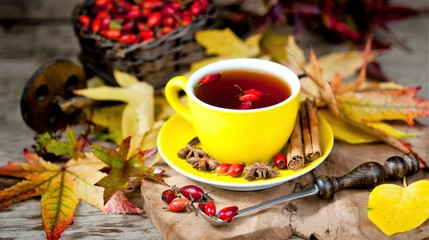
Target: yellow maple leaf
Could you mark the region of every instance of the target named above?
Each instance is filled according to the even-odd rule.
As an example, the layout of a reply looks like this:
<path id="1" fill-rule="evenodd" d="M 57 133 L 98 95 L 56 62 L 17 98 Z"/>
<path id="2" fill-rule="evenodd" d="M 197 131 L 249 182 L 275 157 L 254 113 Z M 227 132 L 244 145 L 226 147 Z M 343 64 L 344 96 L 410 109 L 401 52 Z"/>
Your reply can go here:
<path id="1" fill-rule="evenodd" d="M 376 187 L 370 194 L 368 204 L 368 218 L 384 233 L 390 236 L 397 233 L 404 232 L 417 228 L 429 218 L 429 180 L 419 180 L 403 188 L 397 185 L 391 184 L 383 184 Z"/>

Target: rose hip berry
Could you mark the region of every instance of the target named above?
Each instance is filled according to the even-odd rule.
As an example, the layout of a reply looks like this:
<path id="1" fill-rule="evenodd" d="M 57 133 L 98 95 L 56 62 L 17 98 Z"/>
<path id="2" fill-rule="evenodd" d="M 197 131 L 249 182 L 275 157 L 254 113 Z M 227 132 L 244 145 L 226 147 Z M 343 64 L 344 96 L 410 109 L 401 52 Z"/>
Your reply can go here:
<path id="1" fill-rule="evenodd" d="M 129 33 L 125 34 L 123 34 L 123 35 L 119 37 L 118 42 L 120 42 L 130 44 L 135 42 L 137 38 L 136 35 Z"/>
<path id="2" fill-rule="evenodd" d="M 274 161 L 275 166 L 279 168 L 280 169 L 285 169 L 287 166 L 287 160 L 284 154 L 283 154 L 280 153 L 275 156 Z"/>
<path id="3" fill-rule="evenodd" d="M 157 27 L 159 24 L 161 20 L 162 16 L 163 15 L 159 12 L 153 12 L 155 13 L 151 13 L 148 18 L 147 23 L 150 27 Z"/>
<path id="4" fill-rule="evenodd" d="M 181 194 L 181 195 L 190 200 L 193 202 L 203 201 L 204 202 L 211 198 L 200 188 L 194 185 L 187 185 L 182 187 L 179 190 Z"/>
<path id="5" fill-rule="evenodd" d="M 204 213 L 208 216 L 212 217 L 216 215 L 216 207 L 214 203 L 212 202 L 214 201 L 210 201 L 206 203 L 204 207 Z"/>
<path id="6" fill-rule="evenodd" d="M 201 211 L 205 212 L 205 209 L 206 203 L 199 203 L 198 206 Z"/>
<path id="7" fill-rule="evenodd" d="M 219 73 L 214 73 L 205 75 L 195 86 L 196 87 L 200 87 L 198 86 L 204 85 L 217 81 L 221 78 L 222 74 L 218 72 Z"/>
<path id="8" fill-rule="evenodd" d="M 245 165 L 243 163 L 239 163 L 237 164 L 232 164 L 230 168 L 228 169 L 227 174 L 232 177 L 239 177 L 242 173 L 244 169 Z"/>
<path id="9" fill-rule="evenodd" d="M 253 94 L 252 94 L 248 93 L 250 94 L 245 94 L 239 97 L 239 101 L 242 102 L 250 102 L 259 100 L 259 97 Z"/>
<path id="10" fill-rule="evenodd" d="M 121 35 L 121 31 L 118 29 L 106 29 L 101 31 L 101 35 L 109 39 L 118 39 Z"/>
<path id="11" fill-rule="evenodd" d="M 220 163 L 215 169 L 214 171 L 216 174 L 223 175 L 227 173 L 229 168 L 231 167 L 231 164 L 225 163 Z"/>
<path id="12" fill-rule="evenodd" d="M 174 198 L 168 205 L 167 210 L 173 212 L 181 212 L 185 210 L 190 206 L 191 202 L 191 201 L 185 198 Z"/>
<path id="13" fill-rule="evenodd" d="M 241 93 L 238 97 L 239 102 L 241 102 L 238 108 L 243 110 L 247 109 L 251 109 L 252 107 L 253 102 L 257 101 L 259 100 L 261 96 L 266 95 L 264 92 L 256 89 L 248 89 L 244 90 L 237 84 L 233 86 L 237 88 L 238 88 Z"/>
<path id="14" fill-rule="evenodd" d="M 199 1 L 194 1 L 191 6 L 190 10 L 193 16 L 198 16 L 200 15 L 202 11 L 201 4 Z"/>
<path id="15" fill-rule="evenodd" d="M 91 21 L 90 17 L 86 15 L 82 15 L 80 16 L 79 17 L 79 21 L 82 26 L 87 29 L 89 28 Z"/>
<path id="16" fill-rule="evenodd" d="M 248 90 L 243 90 L 243 92 L 245 95 L 248 94 L 252 94 L 259 97 L 264 95 L 265 93 L 259 90 L 255 89 L 246 89 Z"/>
<path id="17" fill-rule="evenodd" d="M 84 31 L 94 34 L 99 34 L 112 41 L 117 41 L 123 43 L 131 44 L 150 41 L 171 33 L 177 28 L 191 24 L 195 20 L 199 19 L 202 14 L 207 13 L 211 1 L 207 0 L 192 0 L 188 1 L 170 0 L 167 1 L 157 0 L 94 0 L 87 7 L 80 12 L 76 19 Z M 120 36 L 115 35 L 113 37 L 108 33 L 100 34 L 104 30 L 112 30 L 117 29 L 121 30 Z M 140 31 L 144 28 L 148 28 L 152 33 L 141 37 Z M 134 34 L 136 38 L 133 42 L 129 36 L 121 37 L 125 34 Z"/>
<path id="18" fill-rule="evenodd" d="M 168 204 L 172 202 L 177 196 L 175 192 L 171 189 L 167 189 L 162 192 L 161 197 L 162 201 L 163 201 Z"/>
<path id="19" fill-rule="evenodd" d="M 252 107 L 252 101 L 247 101 L 245 102 L 241 102 L 239 106 L 239 109 L 243 110 L 247 109 L 251 109 Z"/>
<path id="20" fill-rule="evenodd" d="M 226 221 L 230 221 L 234 218 L 238 211 L 238 207 L 236 206 L 228 206 L 230 207 L 226 207 L 222 209 L 221 209 L 218 215 L 218 217 L 222 220 Z"/>

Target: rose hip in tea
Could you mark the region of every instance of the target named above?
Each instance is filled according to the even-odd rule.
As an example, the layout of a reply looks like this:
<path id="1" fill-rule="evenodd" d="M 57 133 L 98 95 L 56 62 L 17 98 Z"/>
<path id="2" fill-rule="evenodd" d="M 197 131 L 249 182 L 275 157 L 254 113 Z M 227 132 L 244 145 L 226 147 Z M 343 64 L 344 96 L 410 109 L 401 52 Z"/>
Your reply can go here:
<path id="1" fill-rule="evenodd" d="M 262 108 L 274 105 L 285 100 L 290 96 L 291 92 L 288 86 L 282 80 L 275 76 L 260 72 L 245 70 L 230 70 L 205 76 L 200 80 L 194 88 L 194 92 L 197 98 L 208 104 L 222 108 L 235 109 L 253 109 Z M 212 75 L 217 77 L 215 78 L 210 76 Z M 206 80 L 210 78 L 210 82 Z"/>

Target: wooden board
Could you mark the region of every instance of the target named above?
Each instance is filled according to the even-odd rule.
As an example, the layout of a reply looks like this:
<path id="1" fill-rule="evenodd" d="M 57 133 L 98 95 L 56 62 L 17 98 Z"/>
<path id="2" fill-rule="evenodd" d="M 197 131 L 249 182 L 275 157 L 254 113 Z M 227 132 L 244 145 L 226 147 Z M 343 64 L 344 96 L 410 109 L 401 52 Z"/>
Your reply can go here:
<path id="1" fill-rule="evenodd" d="M 161 199 L 161 192 L 167 188 L 161 184 L 146 181 L 141 185 L 144 208 L 155 226 L 165 239 L 286 239 L 292 236 L 308 239 L 314 237 L 320 240 L 325 239 L 425 239 L 429 238 L 429 220 L 418 228 L 408 232 L 395 235 L 389 238 L 380 231 L 367 217 L 367 203 L 370 190 L 345 189 L 339 192 L 332 199 L 326 200 L 312 196 L 279 204 L 256 213 L 235 219 L 230 226 L 214 227 L 193 212 L 175 213 L 169 212 L 163 209 L 166 205 Z M 337 141 L 328 159 L 312 172 L 291 181 L 270 189 L 250 192 L 240 192 L 218 189 L 211 186 L 194 181 L 179 174 L 164 163 L 160 163 L 160 167 L 166 170 L 166 182 L 171 185 L 183 186 L 187 184 L 193 184 L 199 186 L 206 191 L 215 190 L 210 194 L 218 207 L 234 205 L 244 208 L 288 194 L 311 186 L 315 175 L 342 176 L 360 164 L 369 161 L 374 161 L 382 163 L 390 156 L 403 154 L 388 146 L 380 143 L 374 144 L 352 145 Z M 427 159 L 428 153 L 426 148 L 428 140 L 428 127 L 418 127 L 411 130 L 419 133 L 419 137 L 411 140 L 416 151 Z M 408 183 L 421 179 L 429 179 L 429 172 L 420 170 L 416 175 L 407 178 Z M 389 182 L 401 185 L 401 181 Z"/>

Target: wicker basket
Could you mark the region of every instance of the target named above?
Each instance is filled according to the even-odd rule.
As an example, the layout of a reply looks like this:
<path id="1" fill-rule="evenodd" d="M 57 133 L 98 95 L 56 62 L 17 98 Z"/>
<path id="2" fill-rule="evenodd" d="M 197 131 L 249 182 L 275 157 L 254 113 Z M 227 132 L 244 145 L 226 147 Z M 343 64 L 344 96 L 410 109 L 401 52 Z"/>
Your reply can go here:
<path id="1" fill-rule="evenodd" d="M 195 61 L 201 60 L 205 56 L 203 47 L 196 43 L 194 35 L 197 31 L 212 28 L 217 14 L 217 9 L 215 4 L 211 2 L 210 6 L 204 15 L 200 16 L 189 25 L 178 28 L 168 34 L 149 42 L 145 42 L 136 44 L 128 44 L 112 41 L 98 34 L 95 34 L 82 27 L 78 19 L 81 12 L 86 10 L 94 0 L 87 0 L 74 8 L 72 16 L 72 21 L 75 33 L 78 38 L 81 49 L 80 58 L 87 74 L 100 76 L 107 84 L 113 85 L 117 85 L 113 75 L 113 70 L 116 69 L 128 73 L 137 77 L 140 81 L 144 81 L 152 85 L 156 88 L 162 88 L 170 78 L 189 70 L 190 64 Z"/>

